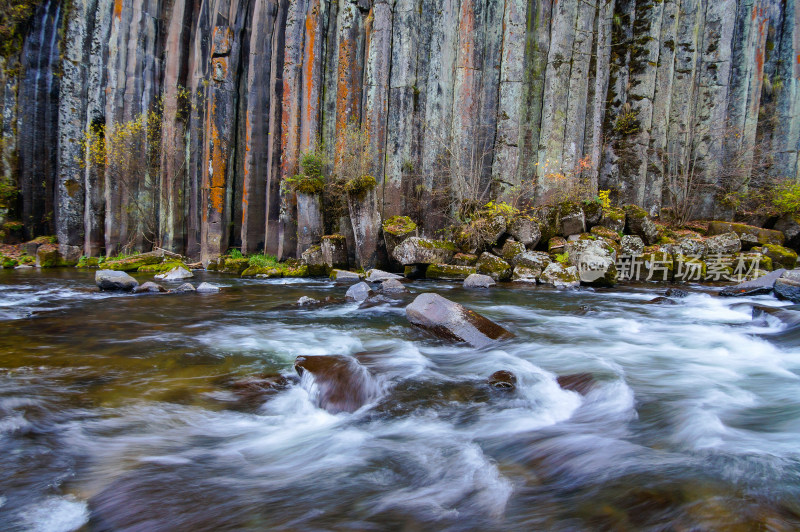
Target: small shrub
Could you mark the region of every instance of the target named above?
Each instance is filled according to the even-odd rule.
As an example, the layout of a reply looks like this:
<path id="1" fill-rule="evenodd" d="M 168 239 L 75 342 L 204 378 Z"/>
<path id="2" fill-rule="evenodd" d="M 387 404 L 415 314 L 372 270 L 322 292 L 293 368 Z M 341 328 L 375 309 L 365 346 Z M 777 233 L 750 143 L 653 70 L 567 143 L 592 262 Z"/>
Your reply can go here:
<path id="1" fill-rule="evenodd" d="M 771 196 L 772 204 L 777 212 L 784 215 L 793 214 L 800 212 L 800 183 L 793 181 L 786 181 L 777 186 L 772 192 Z"/>
<path id="2" fill-rule="evenodd" d="M 256 254 L 258 255 L 253 255 L 248 258 L 249 262 L 249 266 L 254 266 L 262 268 L 277 267 L 279 266 L 279 262 L 276 257 L 271 255 L 261 254 Z"/>
<path id="3" fill-rule="evenodd" d="M 370 175 L 362 175 L 361 177 L 350 179 L 345 183 L 345 189 L 349 196 L 359 199 L 363 199 L 367 192 L 374 189 L 377 185 L 376 179 Z"/>

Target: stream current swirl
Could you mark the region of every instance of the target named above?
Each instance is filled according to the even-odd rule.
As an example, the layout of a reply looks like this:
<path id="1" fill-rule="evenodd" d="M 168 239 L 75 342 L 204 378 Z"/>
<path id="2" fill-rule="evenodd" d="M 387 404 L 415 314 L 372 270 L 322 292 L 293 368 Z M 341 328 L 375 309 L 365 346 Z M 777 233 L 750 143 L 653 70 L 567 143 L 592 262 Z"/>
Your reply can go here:
<path id="1" fill-rule="evenodd" d="M 770 296 L 723 299 L 711 288 L 695 286 L 674 305 L 646 304 L 665 289 L 654 285 L 571 291 L 509 285 L 471 292 L 456 284 L 414 281 L 404 299 L 367 306 L 344 302 L 312 307 L 295 305 L 300 296 L 342 298 L 347 287 L 324 280 L 251 280 L 201 273 L 193 281 L 207 280 L 225 286 L 218 294 L 134 295 L 97 292 L 91 271 L 1 270 L 0 275 L 0 529 L 48 531 L 87 530 L 605 530 L 791 530 L 800 528 L 800 335 L 772 317 L 752 319 L 751 305 L 786 306 Z M 512 330 L 517 337 L 480 350 L 439 340 L 408 324 L 403 308 L 415 295 L 429 290 L 461 303 Z M 367 403 L 353 412 L 333 413 L 320 407 L 314 377 L 298 378 L 293 366 L 296 356 L 345 355 L 364 366 Z M 517 375 L 516 390 L 499 392 L 486 385 L 488 375 L 506 369 Z M 559 387 L 557 376 L 592 374 L 582 393 Z M 262 387 L 254 376 L 284 376 L 278 388 Z"/>

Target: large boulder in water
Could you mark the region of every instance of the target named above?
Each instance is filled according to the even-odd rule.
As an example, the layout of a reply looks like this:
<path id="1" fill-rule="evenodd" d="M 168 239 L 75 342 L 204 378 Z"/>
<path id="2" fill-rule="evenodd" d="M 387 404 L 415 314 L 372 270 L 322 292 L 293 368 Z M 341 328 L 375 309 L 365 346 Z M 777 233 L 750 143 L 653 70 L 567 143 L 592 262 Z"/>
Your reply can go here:
<path id="1" fill-rule="evenodd" d="M 411 304 L 406 307 L 406 315 L 411 323 L 444 338 L 468 343 L 476 347 L 482 347 L 490 344 L 497 340 L 515 337 L 512 333 L 488 319 L 468 309 L 437 294 L 431 293 L 425 293 L 418 296 Z"/>
<path id="2" fill-rule="evenodd" d="M 463 285 L 464 288 L 488 288 L 496 284 L 495 280 L 491 277 L 487 275 L 477 274 L 471 274 L 464 280 Z"/>
<path id="3" fill-rule="evenodd" d="M 316 399 L 319 406 L 332 413 L 347 412 L 353 412 L 377 396 L 377 386 L 369 372 L 354 359 L 350 357 L 337 356 L 299 356 L 295 361 L 294 368 L 302 378 L 307 373 L 311 374 L 317 389 Z"/>
<path id="4" fill-rule="evenodd" d="M 105 291 L 132 291 L 139 283 L 135 279 L 123 271 L 105 270 L 98 270 L 95 275 L 95 281 L 100 290 Z"/>
<path id="5" fill-rule="evenodd" d="M 727 287 L 721 290 L 719 295 L 728 297 L 737 296 L 749 296 L 772 293 L 775 282 L 787 271 L 784 269 L 779 269 L 765 275 L 754 280 Z"/>
<path id="6" fill-rule="evenodd" d="M 365 300 L 373 294 L 373 293 L 370 287 L 367 283 L 362 281 L 358 283 L 351 286 L 347 291 L 345 297 L 349 300 L 353 300 L 357 302 L 361 302 Z"/>
<path id="7" fill-rule="evenodd" d="M 156 279 L 167 281 L 174 281 L 181 280 L 194 277 L 192 272 L 182 267 L 178 266 L 164 273 L 155 275 Z"/>
<path id="8" fill-rule="evenodd" d="M 133 289 L 133 293 L 163 293 L 167 291 L 164 287 L 153 282 L 146 282 L 138 286 Z"/>

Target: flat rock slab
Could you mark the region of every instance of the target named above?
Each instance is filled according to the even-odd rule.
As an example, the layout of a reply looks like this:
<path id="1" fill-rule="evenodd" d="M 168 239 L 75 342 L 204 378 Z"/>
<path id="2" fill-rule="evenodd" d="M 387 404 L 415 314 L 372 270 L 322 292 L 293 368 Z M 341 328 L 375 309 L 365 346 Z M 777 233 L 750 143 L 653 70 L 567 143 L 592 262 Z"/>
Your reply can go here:
<path id="1" fill-rule="evenodd" d="M 772 293 L 775 282 L 787 271 L 784 269 L 780 269 L 769 273 L 757 279 L 739 284 L 734 286 L 726 287 L 720 291 L 719 295 L 725 297 L 749 296 Z"/>
<path id="2" fill-rule="evenodd" d="M 376 269 L 370 269 L 366 274 L 366 281 L 371 282 L 382 282 L 386 280 L 393 279 L 401 279 L 403 276 Z"/>
<path id="3" fill-rule="evenodd" d="M 155 275 L 156 279 L 168 281 L 174 281 L 181 280 L 194 277 L 192 272 L 184 268 L 179 266 L 174 268 L 167 272 L 161 274 Z"/>
<path id="4" fill-rule="evenodd" d="M 468 309 L 437 294 L 431 293 L 425 293 L 418 296 L 406 309 L 407 318 L 413 324 L 429 331 L 436 335 L 447 339 L 465 342 L 475 347 L 483 347 L 491 344 L 496 340 L 512 338 L 514 334 L 488 319 Z"/>

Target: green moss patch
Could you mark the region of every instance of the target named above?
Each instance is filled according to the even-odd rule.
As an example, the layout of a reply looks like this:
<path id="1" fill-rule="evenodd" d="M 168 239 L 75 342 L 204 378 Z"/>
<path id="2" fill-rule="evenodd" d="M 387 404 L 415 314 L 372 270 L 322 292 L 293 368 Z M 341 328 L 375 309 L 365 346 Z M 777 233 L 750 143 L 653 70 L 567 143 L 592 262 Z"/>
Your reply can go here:
<path id="1" fill-rule="evenodd" d="M 412 221 L 410 217 L 406 216 L 394 216 L 384 221 L 383 226 L 384 232 L 397 236 L 404 236 L 417 230 L 417 224 Z"/>

